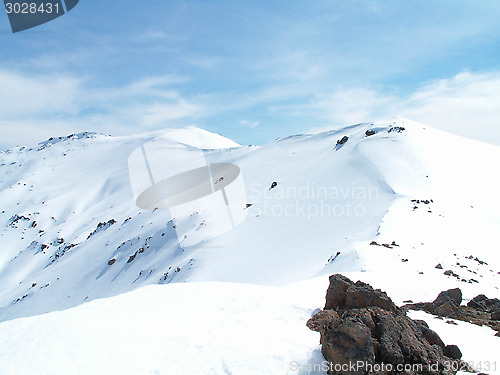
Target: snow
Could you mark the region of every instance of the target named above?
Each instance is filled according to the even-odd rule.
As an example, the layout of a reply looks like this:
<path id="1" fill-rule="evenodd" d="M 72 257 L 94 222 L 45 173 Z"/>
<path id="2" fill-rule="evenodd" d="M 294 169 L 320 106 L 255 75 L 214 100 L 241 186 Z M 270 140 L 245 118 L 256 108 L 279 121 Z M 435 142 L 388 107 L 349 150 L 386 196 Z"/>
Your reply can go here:
<path id="1" fill-rule="evenodd" d="M 387 291 L 396 303 L 431 301 L 443 290 L 460 286 L 466 301 L 481 293 L 491 298 L 500 297 L 500 214 L 498 166 L 500 162 L 500 148 L 438 131 L 404 118 L 355 125 L 329 132 L 291 136 L 257 147 L 240 145 L 223 137 L 193 127 L 121 137 L 113 137 L 90 133 L 58 138 L 33 148 L 17 148 L 0 152 L 0 357 L 0 373 L 101 373 L 183 373 L 180 369 L 216 374 L 285 373 L 291 360 L 304 364 L 322 363 L 317 334 L 304 327 L 313 310 L 323 306 L 329 274 L 339 272 Z M 168 211 L 139 209 L 135 204 L 128 163 L 132 151 L 159 137 L 169 140 L 176 154 L 155 155 L 156 161 L 171 157 L 177 166 L 202 154 L 207 163 L 230 163 L 240 167 L 249 205 L 244 223 L 219 236 L 214 216 L 194 204 L 191 213 L 172 216 Z M 469 328 L 479 348 L 500 347 L 487 329 Z M 188 238 L 207 238 L 194 246 L 180 247 L 176 226 L 185 227 Z M 443 323 L 435 328 L 439 334 L 468 328 Z M 464 344 L 464 354 L 476 361 L 482 358 Z M 448 336 L 445 341 L 462 345 L 463 337 Z M 339 148 L 335 144 L 346 135 L 350 139 Z M 460 277 L 444 276 L 444 270 L 451 270 Z M 15 214 L 27 218 L 11 223 Z M 370 136 L 364 135 L 368 129 L 376 132 Z"/>
<path id="2" fill-rule="evenodd" d="M 0 374 L 68 374 L 187 374 L 192 373 L 215 374 L 281 374 L 294 373 L 291 363 L 304 364 L 311 360 L 313 352 L 318 349 L 318 336 L 304 325 L 312 314 L 310 294 L 298 299 L 292 288 L 277 288 L 244 284 L 208 282 L 204 283 L 180 283 L 163 286 L 154 285 L 109 299 L 96 300 L 70 310 L 0 323 Z M 320 287 L 312 291 L 316 299 L 322 299 L 323 293 L 317 293 L 326 287 L 323 279 Z"/>

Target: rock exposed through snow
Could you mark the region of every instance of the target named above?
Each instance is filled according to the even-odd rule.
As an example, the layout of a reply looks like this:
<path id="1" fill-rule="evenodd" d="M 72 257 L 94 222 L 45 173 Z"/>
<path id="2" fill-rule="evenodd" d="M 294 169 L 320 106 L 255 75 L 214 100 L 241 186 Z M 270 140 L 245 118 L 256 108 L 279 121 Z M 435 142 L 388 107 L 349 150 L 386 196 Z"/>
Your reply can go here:
<path id="1" fill-rule="evenodd" d="M 437 333 L 431 330 L 424 321 L 415 321 L 406 316 L 406 310 L 397 307 L 386 293 L 367 284 L 359 281 L 355 283 L 346 277 L 339 274 L 330 276 L 330 283 L 327 291 L 325 309 L 312 317 L 306 324 L 310 329 L 319 332 L 323 355 L 330 364 L 329 374 L 357 375 L 374 373 L 381 374 L 399 373 L 410 374 L 429 374 L 436 375 L 455 374 L 454 369 L 467 367 L 464 362 L 460 362 L 461 354 L 460 349 L 455 345 L 445 345 Z M 461 300 L 461 293 L 454 291 L 440 297 L 443 299 Z"/>

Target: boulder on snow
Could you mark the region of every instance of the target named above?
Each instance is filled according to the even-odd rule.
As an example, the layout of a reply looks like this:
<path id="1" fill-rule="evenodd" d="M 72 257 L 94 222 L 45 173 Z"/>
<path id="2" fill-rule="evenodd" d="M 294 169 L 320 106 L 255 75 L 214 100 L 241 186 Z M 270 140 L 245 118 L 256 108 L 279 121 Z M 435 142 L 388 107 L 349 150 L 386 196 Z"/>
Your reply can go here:
<path id="1" fill-rule="evenodd" d="M 450 317 L 459 319 L 460 315 L 461 317 L 460 305 L 462 301 L 462 291 L 458 288 L 454 288 L 441 292 L 436 299 L 432 302 L 428 302 L 411 304 L 407 305 L 409 308 L 417 310 L 422 310 L 436 315 Z"/>
<path id="2" fill-rule="evenodd" d="M 482 302 L 488 299 L 484 294 L 481 294 L 475 297 L 467 303 L 467 306 L 477 309 L 484 309 L 486 306 Z"/>
<path id="3" fill-rule="evenodd" d="M 462 294 L 460 289 L 456 288 L 441 292 L 433 302 L 416 303 L 405 305 L 406 308 L 417 310 L 423 310 L 429 313 L 442 317 L 451 318 L 482 326 L 486 325 L 496 331 L 500 331 L 500 300 L 496 298 L 489 298 L 482 294 L 478 295 L 468 302 L 466 306 L 461 304 L 462 300 Z"/>
<path id="4" fill-rule="evenodd" d="M 459 360 L 460 359 L 462 358 L 462 354 L 459 348 L 455 345 L 447 345 L 444 349 L 444 355 L 450 358 Z"/>
<path id="5" fill-rule="evenodd" d="M 436 307 L 440 306 L 445 303 L 447 302 L 451 302 L 455 304 L 456 306 L 460 306 L 460 305 L 462 301 L 462 293 L 460 289 L 458 288 L 453 288 L 455 289 L 451 289 L 441 292 L 438 296 L 433 303 Z"/>
<path id="6" fill-rule="evenodd" d="M 370 374 L 374 365 L 383 363 L 389 365 L 419 364 L 423 367 L 419 374 L 440 375 L 457 373 L 448 367 L 450 358 L 446 358 L 444 353 L 445 345 L 437 333 L 429 329 L 424 321 L 414 321 L 406 316 L 405 310 L 397 308 L 385 292 L 373 288 L 368 284 L 359 281 L 355 283 L 343 275 L 338 274 L 330 276 L 330 284 L 327 291 L 325 309 L 315 315 L 306 324 L 312 330 L 319 332 L 323 356 L 331 365 L 329 375 L 351 375 Z M 457 357 L 457 352 L 451 347 L 447 349 Z M 347 367 L 351 364 L 358 364 L 355 369 Z M 456 298 L 458 294 L 453 292 L 449 298 Z M 390 374 L 387 372 L 377 372 L 377 374 Z"/>
<path id="7" fill-rule="evenodd" d="M 368 284 L 359 281 L 354 283 L 349 279 L 344 276 L 339 274 L 336 274 L 329 277 L 330 284 L 327 290 L 325 310 L 331 309 L 335 310 L 339 309 L 362 308 L 370 306 L 376 306 L 389 311 L 395 311 L 397 308 L 387 294 L 379 289 L 374 289 Z"/>
<path id="8" fill-rule="evenodd" d="M 376 134 L 376 131 L 371 129 L 368 129 L 365 133 L 365 134 L 367 137 Z"/>
<path id="9" fill-rule="evenodd" d="M 338 139 L 335 148 L 336 152 L 337 151 L 345 145 L 349 139 L 349 137 L 347 136 L 343 136 L 339 141 Z"/>
<path id="10" fill-rule="evenodd" d="M 344 136 L 339 140 L 337 141 L 337 145 L 342 145 L 346 143 L 348 143 L 346 142 L 350 139 L 349 138 L 348 136 Z"/>
<path id="11" fill-rule="evenodd" d="M 480 294 L 468 302 L 467 306 L 472 308 L 478 310 L 490 313 L 500 312 L 500 300 L 497 298 L 489 298 L 482 294 Z"/>

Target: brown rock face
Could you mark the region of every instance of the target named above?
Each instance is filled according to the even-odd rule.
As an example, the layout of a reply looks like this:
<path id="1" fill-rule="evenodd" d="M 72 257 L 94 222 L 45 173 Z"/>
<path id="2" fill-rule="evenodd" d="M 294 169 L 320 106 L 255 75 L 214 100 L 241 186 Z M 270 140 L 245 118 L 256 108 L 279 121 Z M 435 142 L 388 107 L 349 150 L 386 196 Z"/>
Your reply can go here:
<path id="1" fill-rule="evenodd" d="M 423 310 L 429 313 L 442 317 L 451 318 L 468 322 L 479 325 L 486 325 L 500 333 L 500 300 L 496 298 L 489 298 L 482 294 L 478 295 L 468 302 L 466 306 L 461 305 L 462 299 L 462 294 L 459 288 L 442 291 L 433 302 L 416 303 L 406 305 L 405 308 L 416 310 Z"/>
<path id="2" fill-rule="evenodd" d="M 397 308 L 387 294 L 379 289 L 374 289 L 368 284 L 359 281 L 347 288 L 346 295 L 346 308 L 362 308 L 372 306 L 376 306 L 389 311 L 396 311 Z"/>
<path id="3" fill-rule="evenodd" d="M 458 346 L 454 345 L 447 345 L 444 349 L 444 354 L 450 358 L 456 359 L 460 359 L 462 358 L 462 354 Z"/>
<path id="4" fill-rule="evenodd" d="M 363 361 L 369 364 L 375 363 L 375 351 L 372 342 L 372 337 L 370 328 L 364 323 L 362 317 L 358 314 L 351 314 L 353 315 L 343 316 L 341 320 L 323 330 L 321 338 L 322 350 L 323 356 L 332 363 L 339 364 L 346 364 L 355 363 L 359 361 Z M 372 318 L 368 316 L 364 317 L 368 319 Z M 366 312 L 361 312 L 361 314 L 366 314 Z"/>
<path id="5" fill-rule="evenodd" d="M 432 310 L 433 312 L 434 313 L 441 316 L 452 317 L 458 316 L 460 313 L 459 307 L 454 303 L 451 301 L 446 301 Z"/>
<path id="6" fill-rule="evenodd" d="M 330 283 L 328 289 L 327 288 L 326 302 L 324 310 L 332 310 L 341 309 L 345 308 L 346 292 L 349 287 L 353 284 L 351 280 L 344 276 L 339 274 L 331 275 L 329 279 Z"/>
<path id="7" fill-rule="evenodd" d="M 362 308 L 370 306 L 377 306 L 390 311 L 396 311 L 397 308 L 387 294 L 379 289 L 374 289 L 368 284 L 359 281 L 354 283 L 343 275 L 337 274 L 330 276 L 330 284 L 327 291 L 325 309 L 339 310 L 354 308 Z"/>
<path id="8" fill-rule="evenodd" d="M 441 292 L 438 296 L 433 303 L 436 307 L 440 306 L 446 302 L 450 302 L 459 307 L 462 302 L 462 293 L 460 289 L 458 288 L 453 288 L 455 289 L 450 289 L 446 291 Z"/>
<path id="9" fill-rule="evenodd" d="M 428 326 L 419 325 L 416 321 L 418 328 L 419 328 L 421 332 L 423 337 L 432 345 L 437 345 L 442 348 L 444 349 L 445 347 L 444 343 L 436 332 L 428 328 Z"/>
<path id="10" fill-rule="evenodd" d="M 405 310 L 398 309 L 384 291 L 374 289 L 369 285 L 359 281 L 355 283 L 339 274 L 330 276 L 330 284 L 327 292 L 325 310 L 313 316 L 307 323 L 308 328 L 320 332 L 320 340 L 323 356 L 331 364 L 329 375 L 352 375 L 405 373 L 402 366 L 400 371 L 396 366 L 412 365 L 417 366 L 412 372 L 405 369 L 407 374 L 448 375 L 456 372 L 445 372 L 451 359 L 443 355 L 445 350 L 457 357 L 459 350 L 457 346 L 446 346 L 437 333 L 429 329 L 425 321 L 414 321 L 406 316 Z M 458 293 L 453 292 L 451 296 L 442 297 L 444 304 L 458 299 Z M 384 370 L 373 371 L 373 367 L 382 364 L 386 366 Z"/>

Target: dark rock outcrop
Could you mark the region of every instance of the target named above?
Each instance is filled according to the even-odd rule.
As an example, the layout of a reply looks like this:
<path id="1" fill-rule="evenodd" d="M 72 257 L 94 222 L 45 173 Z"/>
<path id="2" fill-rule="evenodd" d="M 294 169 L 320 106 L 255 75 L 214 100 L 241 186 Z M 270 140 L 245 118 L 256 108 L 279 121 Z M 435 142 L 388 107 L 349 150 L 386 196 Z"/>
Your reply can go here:
<path id="1" fill-rule="evenodd" d="M 343 136 L 339 141 L 338 139 L 335 148 L 335 150 L 339 150 L 341 148 L 348 142 L 349 138 L 348 136 Z"/>
<path id="2" fill-rule="evenodd" d="M 418 310 L 422 310 L 436 315 L 449 317 L 453 318 L 460 315 L 459 307 L 462 301 L 462 293 L 459 288 L 455 288 L 441 292 L 436 299 L 432 302 L 419 303 L 408 305 L 407 306 L 412 309 Z"/>
<path id="3" fill-rule="evenodd" d="M 354 283 L 349 279 L 344 276 L 339 274 L 336 274 L 329 277 L 330 283 L 327 292 L 326 299 L 325 310 L 338 310 L 354 308 L 362 308 L 370 306 L 377 306 L 390 311 L 395 311 L 397 308 L 387 294 L 379 289 L 374 289 L 368 284 L 359 281 Z"/>
<path id="4" fill-rule="evenodd" d="M 445 348 L 445 345 L 438 334 L 427 326 L 422 325 L 418 323 L 417 324 L 417 325 L 421 332 L 423 337 L 432 345 L 437 345 L 443 349 Z"/>
<path id="5" fill-rule="evenodd" d="M 312 317 L 306 324 L 309 328 L 320 333 L 320 340 L 323 356 L 331 365 L 329 375 L 351 375 L 372 374 L 374 366 L 384 364 L 386 369 L 392 368 L 392 370 L 375 371 L 379 374 L 395 373 L 441 375 L 456 373 L 450 370 L 449 362 L 458 360 L 445 355 L 445 350 L 457 357 L 459 352 L 458 347 L 445 345 L 437 333 L 429 329 L 427 323 L 420 320 L 415 321 L 406 316 L 406 310 L 397 307 L 386 293 L 367 284 L 359 281 L 355 283 L 342 275 L 337 274 L 330 277 L 330 284 L 327 291 L 325 309 Z M 458 300 L 460 294 L 455 291 L 442 295 L 443 304 Z M 397 371 L 397 366 L 415 365 L 420 366 L 415 372 Z"/>
<path id="6" fill-rule="evenodd" d="M 459 306 L 462 302 L 462 293 L 460 289 L 458 288 L 453 288 L 455 289 L 450 289 L 446 291 L 441 292 L 433 303 L 436 306 L 440 306 L 445 303 L 447 302 L 451 302 L 454 304 Z"/>
<path id="7" fill-rule="evenodd" d="M 350 139 L 349 138 L 348 136 L 344 136 L 339 140 L 337 141 L 337 145 L 342 145 L 346 143 L 348 143 L 346 142 Z"/>
<path id="8" fill-rule="evenodd" d="M 458 346 L 454 345 L 447 345 L 444 349 L 444 355 L 445 355 L 450 358 L 459 360 L 460 359 L 462 358 L 462 354 Z"/>
<path id="9" fill-rule="evenodd" d="M 479 310 L 492 313 L 499 312 L 500 312 L 500 300 L 496 298 L 491 299 L 482 294 L 480 294 L 472 299 L 467 305 L 468 306 L 473 308 Z"/>
<path id="10" fill-rule="evenodd" d="M 500 300 L 496 298 L 491 299 L 482 294 L 478 295 L 468 302 L 466 306 L 461 305 L 462 301 L 462 294 L 460 288 L 456 288 L 441 292 L 433 302 L 416 303 L 406 305 L 405 308 L 416 310 L 423 310 L 429 313 L 442 317 L 450 318 L 467 322 L 479 325 L 486 325 L 500 333 Z"/>

